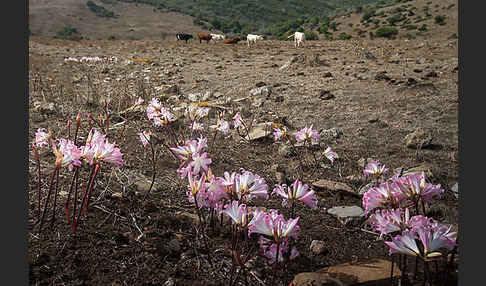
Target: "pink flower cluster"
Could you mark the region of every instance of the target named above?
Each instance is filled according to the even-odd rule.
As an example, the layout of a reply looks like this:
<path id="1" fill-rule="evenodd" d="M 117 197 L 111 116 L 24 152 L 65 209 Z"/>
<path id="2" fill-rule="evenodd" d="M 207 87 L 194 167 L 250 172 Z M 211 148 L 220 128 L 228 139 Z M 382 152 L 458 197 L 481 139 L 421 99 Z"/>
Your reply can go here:
<path id="1" fill-rule="evenodd" d="M 421 257 L 424 261 L 432 260 L 440 257 L 444 254 L 438 250 L 443 249 L 452 250 L 456 244 L 457 232 L 451 232 L 451 228 L 440 224 L 432 219 L 425 220 L 422 220 L 420 224 L 404 230 L 399 234 L 391 238 L 391 241 L 385 241 L 385 244 L 390 247 L 390 254 L 396 253 L 400 253 L 408 255 Z"/>
<path id="2" fill-rule="evenodd" d="M 200 153 L 207 147 L 207 139 L 202 137 L 197 140 L 188 140 L 184 146 L 170 147 L 170 148 L 178 157 L 181 161 L 181 165 L 177 171 L 180 174 L 181 178 L 185 178 L 189 173 L 194 175 L 199 174 L 201 170 L 207 171 L 209 165 L 213 161 L 208 156 L 207 152 Z"/>
<path id="3" fill-rule="evenodd" d="M 79 147 L 78 148 L 72 140 L 62 138 L 55 141 L 51 139 L 50 140 L 51 134 L 45 132 L 45 129 L 39 128 L 36 133 L 36 137 L 34 143 L 36 147 L 41 147 L 45 145 L 49 139 L 54 155 L 56 156 L 55 167 L 66 167 L 71 171 L 74 166 L 81 166 L 83 160 L 91 165 L 98 164 L 102 164 L 102 162 L 108 162 L 120 168 L 123 164 L 122 154 L 119 148 L 115 147 L 115 143 L 111 143 L 106 139 L 106 135 L 103 135 L 94 128 L 90 131 L 84 146 Z"/>
<path id="4" fill-rule="evenodd" d="M 444 191 L 440 185 L 435 185 L 425 182 L 425 175 L 423 172 L 420 174 L 413 174 L 403 177 L 394 176 L 387 181 L 371 188 L 363 195 L 363 205 L 365 209 L 365 213 L 369 213 L 373 209 L 381 207 L 388 208 L 386 207 L 396 208 L 405 203 L 417 203 L 419 199 L 425 202 L 431 201 L 434 198 L 440 196 Z"/>
<path id="5" fill-rule="evenodd" d="M 285 255 L 289 253 L 289 259 L 293 259 L 299 255 L 299 254 L 294 245 L 290 250 L 289 247 L 289 243 L 290 239 L 297 240 L 298 238 L 298 232 L 300 228 L 298 224 L 300 218 L 290 219 L 286 220 L 282 214 L 279 214 L 277 210 L 270 210 L 270 212 L 255 210 L 253 213 L 253 217 L 249 223 L 249 236 L 253 233 L 260 234 L 259 244 L 265 256 L 269 259 L 269 263 L 272 264 L 277 261 L 277 254 L 278 256 L 278 262 L 284 261 Z"/>
<path id="6" fill-rule="evenodd" d="M 153 98 L 148 105 L 146 109 L 146 113 L 149 120 L 153 120 L 154 126 L 162 126 L 166 125 L 171 122 L 175 121 L 175 117 L 174 116 L 169 110 L 162 106 L 160 102 L 157 98 Z"/>

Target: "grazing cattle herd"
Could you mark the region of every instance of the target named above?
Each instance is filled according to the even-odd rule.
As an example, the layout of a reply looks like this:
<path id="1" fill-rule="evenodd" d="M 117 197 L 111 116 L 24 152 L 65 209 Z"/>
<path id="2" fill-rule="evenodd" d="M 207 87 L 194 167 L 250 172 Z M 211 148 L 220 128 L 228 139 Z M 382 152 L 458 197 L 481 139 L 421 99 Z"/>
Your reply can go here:
<path id="1" fill-rule="evenodd" d="M 203 40 L 208 43 L 212 40 L 213 42 L 217 42 L 221 41 L 225 44 L 233 45 L 238 43 L 241 39 L 237 37 L 233 38 L 226 38 L 226 35 L 221 34 L 207 33 L 198 33 L 197 36 L 201 44 Z M 300 47 L 300 45 L 304 43 L 305 39 L 305 34 L 301 32 L 296 32 L 290 36 L 286 39 L 294 38 L 294 47 Z M 252 34 L 248 34 L 246 38 L 247 44 L 249 48 L 251 44 L 255 44 L 259 41 L 263 41 L 264 37 L 261 35 Z M 184 33 L 177 33 L 176 36 L 177 41 L 182 40 L 187 44 L 188 40 L 194 38 L 192 35 Z"/>

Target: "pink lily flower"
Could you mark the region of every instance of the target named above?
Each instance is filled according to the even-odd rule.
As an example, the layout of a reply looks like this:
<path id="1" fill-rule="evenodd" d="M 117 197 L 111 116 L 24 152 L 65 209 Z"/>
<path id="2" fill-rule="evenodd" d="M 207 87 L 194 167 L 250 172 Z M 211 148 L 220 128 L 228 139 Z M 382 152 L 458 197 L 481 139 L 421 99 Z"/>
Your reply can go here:
<path id="1" fill-rule="evenodd" d="M 388 169 L 383 165 L 377 161 L 375 160 L 376 161 L 371 161 L 371 162 L 367 164 L 363 171 L 364 175 L 369 176 L 374 176 L 379 177 L 383 175 L 388 172 Z"/>
<path id="2" fill-rule="evenodd" d="M 333 151 L 332 151 L 331 147 L 328 147 L 323 153 L 324 156 L 331 161 L 331 165 L 333 165 L 334 160 L 338 158 L 339 158 L 337 154 Z"/>
<path id="3" fill-rule="evenodd" d="M 241 227 L 246 227 L 248 222 L 248 210 L 246 204 L 239 204 L 239 202 L 235 200 L 233 200 L 231 204 L 232 205 L 227 205 L 223 212 L 224 213 L 232 219 L 233 224 L 235 224 Z"/>
<path id="4" fill-rule="evenodd" d="M 202 168 L 205 171 L 209 170 L 208 169 L 208 165 L 212 162 L 211 158 L 209 158 L 207 153 L 206 152 L 201 155 L 197 153 L 192 154 L 192 159 L 194 160 L 190 162 L 188 166 L 191 166 L 192 169 L 194 174 L 198 174 Z"/>
<path id="5" fill-rule="evenodd" d="M 312 129 L 312 124 L 309 128 L 307 127 L 304 128 L 299 131 L 298 132 L 295 137 L 297 142 L 309 141 L 314 145 L 319 143 L 320 137 L 319 133 L 315 130 Z"/>
<path id="6" fill-rule="evenodd" d="M 239 112 L 237 112 L 233 118 L 234 122 L 234 128 L 236 129 L 241 126 L 244 126 L 244 123 L 242 118 Z"/>
<path id="7" fill-rule="evenodd" d="M 225 135 L 228 133 L 229 133 L 230 129 L 229 123 L 225 120 L 223 119 L 218 119 L 217 123 L 216 125 L 212 125 L 209 127 L 217 130 L 221 132 Z"/>
<path id="8" fill-rule="evenodd" d="M 141 142 L 144 147 L 149 143 L 152 132 L 150 131 L 142 131 L 144 132 L 137 133 Z"/>
<path id="9" fill-rule="evenodd" d="M 280 185 L 276 185 L 273 191 L 273 193 L 280 195 L 284 198 L 282 205 L 287 206 L 289 201 L 301 201 L 312 209 L 317 208 L 317 199 L 313 190 L 311 188 L 309 192 L 309 186 L 306 184 L 302 184 L 302 182 L 297 179 L 290 187 L 284 184 Z"/>
<path id="10" fill-rule="evenodd" d="M 372 210 L 378 207 L 390 206 L 393 207 L 398 207 L 399 202 L 405 198 L 401 193 L 396 191 L 394 188 L 390 188 L 390 182 L 386 182 L 382 183 L 378 186 L 370 188 L 363 196 L 363 199 L 362 199 L 366 214 Z"/>
<path id="11" fill-rule="evenodd" d="M 49 146 L 49 140 L 50 140 L 52 136 L 52 132 L 50 130 L 47 133 L 45 128 L 40 128 L 36 131 L 35 135 L 34 144 L 37 148 L 41 148 L 44 146 Z"/>
<path id="12" fill-rule="evenodd" d="M 64 139 L 58 139 L 59 145 L 58 149 L 54 141 L 51 141 L 53 152 L 56 156 L 56 160 L 55 164 L 56 168 L 61 167 L 68 167 L 69 171 L 72 171 L 73 166 L 81 167 L 81 160 L 80 162 L 81 154 L 81 149 L 80 151 L 73 141 Z"/>

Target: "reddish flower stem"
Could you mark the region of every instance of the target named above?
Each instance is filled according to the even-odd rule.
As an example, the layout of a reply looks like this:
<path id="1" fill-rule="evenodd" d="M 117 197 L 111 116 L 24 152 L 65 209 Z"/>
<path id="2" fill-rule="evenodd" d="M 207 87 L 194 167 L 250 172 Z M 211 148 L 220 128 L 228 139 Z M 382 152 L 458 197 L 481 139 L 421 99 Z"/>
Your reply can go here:
<path id="1" fill-rule="evenodd" d="M 87 191 L 87 199 L 85 202 L 85 206 L 84 211 L 86 215 L 89 205 L 89 201 L 90 201 L 94 186 L 94 180 L 101 167 L 99 164 L 96 164 L 95 167 L 91 182 Z"/>
<path id="2" fill-rule="evenodd" d="M 50 182 L 49 187 L 47 198 L 46 198 L 42 215 L 40 222 L 39 231 L 40 234 L 42 232 L 42 228 L 47 208 L 52 191 L 53 184 L 55 176 L 56 172 L 57 174 L 58 167 L 55 167 L 52 173 Z"/>
<path id="3" fill-rule="evenodd" d="M 59 169 L 58 167 L 56 174 L 56 185 L 54 197 L 53 210 L 51 221 L 51 229 L 54 225 L 55 217 L 57 206 L 57 199 L 58 193 L 59 187 L 58 189 L 59 181 Z"/>
<path id="4" fill-rule="evenodd" d="M 73 175 L 73 176 L 68 194 L 67 198 L 65 202 L 65 211 L 68 224 L 70 221 L 69 207 L 69 203 L 71 195 L 75 182 L 76 180 L 77 182 L 77 178 L 79 171 L 79 167 L 75 166 L 74 168 L 75 168 Z"/>

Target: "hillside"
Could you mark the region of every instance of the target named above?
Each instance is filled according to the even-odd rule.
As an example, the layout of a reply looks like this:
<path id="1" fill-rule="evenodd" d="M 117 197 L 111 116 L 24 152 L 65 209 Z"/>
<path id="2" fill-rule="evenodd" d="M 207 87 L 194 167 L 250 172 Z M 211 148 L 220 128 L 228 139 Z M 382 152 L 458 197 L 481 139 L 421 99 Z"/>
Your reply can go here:
<path id="1" fill-rule="evenodd" d="M 254 32 L 277 36 L 283 33 L 278 25 L 284 23 L 286 30 L 307 24 L 312 27 L 321 21 L 323 17 L 351 11 L 355 8 L 378 3 L 382 5 L 395 1 L 389 0 L 316 0 L 269 0 L 261 1 L 249 0 L 245 1 L 237 0 L 189 0 L 185 1 L 167 0 L 98 0 L 94 1 L 76 0 L 29 0 L 29 21 L 30 31 L 35 35 L 53 36 L 61 29 L 67 26 L 74 27 L 83 35 L 93 38 L 106 38 L 111 36 L 127 39 L 153 39 L 163 37 L 167 34 L 174 34 L 181 31 L 192 33 L 199 31 L 217 30 L 226 33 L 244 34 Z M 111 14 L 115 17 L 99 17 L 88 7 L 87 2 L 91 2 L 100 9 L 105 10 L 107 15 Z"/>
<path id="2" fill-rule="evenodd" d="M 66 26 L 74 27 L 81 35 L 86 36 L 92 39 L 106 39 L 111 36 L 120 39 L 163 39 L 167 35 L 172 35 L 181 31 L 192 33 L 201 31 L 201 27 L 198 27 L 193 24 L 192 17 L 175 12 L 161 12 L 157 10 L 152 6 L 133 3 L 128 3 L 120 2 L 113 5 L 107 4 L 103 4 L 99 1 L 94 1 L 96 4 L 104 6 L 108 11 L 113 11 L 117 18 L 105 18 L 96 16 L 88 7 L 85 0 L 29 0 L 29 24 L 30 30 L 33 35 L 47 36 L 55 36 L 57 31 Z"/>

